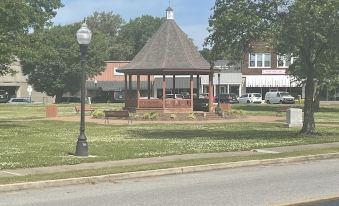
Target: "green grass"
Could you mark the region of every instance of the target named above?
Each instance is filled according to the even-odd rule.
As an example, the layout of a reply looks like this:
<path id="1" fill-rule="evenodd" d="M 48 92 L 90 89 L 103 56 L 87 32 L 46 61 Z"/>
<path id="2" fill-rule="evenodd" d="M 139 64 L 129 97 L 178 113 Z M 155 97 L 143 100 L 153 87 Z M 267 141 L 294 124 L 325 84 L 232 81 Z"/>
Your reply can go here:
<path id="1" fill-rule="evenodd" d="M 308 150 L 296 152 L 283 153 L 275 154 L 259 154 L 248 156 L 229 157 L 207 158 L 198 159 L 182 160 L 163 162 L 159 163 L 145 164 L 113 167 L 93 169 L 81 170 L 62 172 L 31 175 L 15 177 L 0 177 L 0 185 L 27 182 L 50 180 L 64 179 L 68 178 L 85 177 L 94 176 L 132 172 L 160 169 L 161 169 L 191 166 L 222 163 L 243 161 L 254 160 L 271 159 L 291 157 L 313 155 L 329 153 L 339 153 L 339 148 L 328 148 L 326 149 Z"/>
<path id="2" fill-rule="evenodd" d="M 79 122 L 67 122 L 44 120 L 44 105 L 0 105 L 0 169 L 19 168 L 71 164 L 87 162 L 161 156 L 180 154 L 215 152 L 249 150 L 255 148 L 260 148 L 280 146 L 332 142 L 339 141 L 338 111 L 339 105 L 329 105 L 323 108 L 324 110 L 317 114 L 317 122 L 321 122 L 317 128 L 321 135 L 316 136 L 298 136 L 299 129 L 291 129 L 284 127 L 282 123 L 231 123 L 209 124 L 173 124 L 169 125 L 161 124 L 115 126 L 111 125 L 99 125 L 91 123 L 86 124 L 86 133 L 89 143 L 89 154 L 95 156 L 90 158 L 76 158 L 70 154 L 74 153 L 76 141 L 79 133 Z M 254 107 L 260 108 L 259 112 L 269 112 L 274 113 L 273 109 L 278 105 L 273 107 L 264 105 L 251 105 L 247 107 L 240 105 L 241 109 L 247 112 L 255 112 Z M 74 115 L 74 105 L 58 105 L 59 115 Z M 92 106 L 97 109 L 105 109 L 120 108 L 122 104 L 100 104 Z"/>

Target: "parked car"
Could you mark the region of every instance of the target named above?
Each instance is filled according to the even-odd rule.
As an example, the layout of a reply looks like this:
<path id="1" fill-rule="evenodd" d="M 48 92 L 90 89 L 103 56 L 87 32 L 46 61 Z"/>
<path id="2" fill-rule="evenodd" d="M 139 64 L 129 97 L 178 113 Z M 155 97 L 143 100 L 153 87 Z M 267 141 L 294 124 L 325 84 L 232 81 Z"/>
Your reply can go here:
<path id="1" fill-rule="evenodd" d="M 229 104 L 239 103 L 238 98 L 237 100 L 237 95 L 233 93 L 228 93 L 230 94 L 220 94 L 215 97 L 215 102 L 219 102 L 218 97 L 219 95 L 220 97 L 220 103 L 231 103 Z"/>
<path id="2" fill-rule="evenodd" d="M 81 103 L 81 98 L 78 96 L 69 96 L 67 97 L 63 97 L 61 98 L 61 102 L 58 103 Z M 86 104 L 90 104 L 91 102 L 90 97 L 85 97 L 85 102 Z"/>
<path id="3" fill-rule="evenodd" d="M 265 96 L 265 99 L 266 103 L 271 104 L 269 103 L 276 104 L 280 104 L 278 103 L 285 104 L 293 104 L 295 103 L 294 98 L 295 97 L 291 96 L 288 92 L 281 92 L 278 91 L 274 92 L 267 92 Z"/>
<path id="4" fill-rule="evenodd" d="M 9 101 L 9 96 L 7 91 L 5 90 L 0 90 L 0 103 L 5 103 Z"/>
<path id="5" fill-rule="evenodd" d="M 200 99 L 195 98 L 194 100 L 193 98 L 193 110 L 196 111 L 203 111 L 207 112 L 209 109 L 208 107 L 209 99 L 203 98 L 198 98 Z"/>
<path id="6" fill-rule="evenodd" d="M 116 91 L 114 94 L 114 98 L 113 102 L 118 103 L 124 103 L 125 101 L 125 92 L 123 91 Z"/>
<path id="7" fill-rule="evenodd" d="M 261 104 L 262 102 L 262 95 L 259 93 L 249 93 L 245 94 L 240 97 L 239 98 L 239 103 L 257 103 Z"/>
<path id="8" fill-rule="evenodd" d="M 7 102 L 10 104 L 29 104 L 34 102 L 32 101 L 28 98 L 12 98 Z"/>

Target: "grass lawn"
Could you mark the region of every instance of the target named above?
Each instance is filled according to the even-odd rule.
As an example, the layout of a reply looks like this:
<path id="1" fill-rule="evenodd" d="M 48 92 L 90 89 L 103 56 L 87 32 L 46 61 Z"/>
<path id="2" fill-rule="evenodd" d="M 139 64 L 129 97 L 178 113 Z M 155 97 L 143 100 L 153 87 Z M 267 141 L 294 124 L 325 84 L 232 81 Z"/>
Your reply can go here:
<path id="1" fill-rule="evenodd" d="M 13 105 L 1 104 L 0 109 L 0 169 L 57 165 L 108 160 L 161 156 L 177 154 L 248 150 L 255 148 L 259 148 L 290 145 L 318 143 L 339 141 L 339 105 L 325 105 L 317 115 L 317 130 L 322 134 L 317 136 L 298 136 L 298 129 L 289 129 L 278 123 L 227 123 L 198 125 L 194 124 L 187 125 L 177 124 L 166 125 L 162 124 L 136 125 L 117 126 L 107 125 L 86 124 L 86 133 L 89 143 L 89 153 L 94 157 L 86 158 L 76 158 L 69 154 L 74 153 L 76 141 L 79 133 L 79 122 L 67 122 L 44 120 L 44 105 Z M 275 114 L 276 108 L 280 105 L 234 105 L 234 109 L 243 109 L 249 116 L 253 112 L 259 114 Z M 58 105 L 59 115 L 74 115 L 74 105 Z M 121 104 L 100 104 L 92 106 L 99 109 L 121 107 Z M 261 109 L 254 111 L 256 107 Z"/>

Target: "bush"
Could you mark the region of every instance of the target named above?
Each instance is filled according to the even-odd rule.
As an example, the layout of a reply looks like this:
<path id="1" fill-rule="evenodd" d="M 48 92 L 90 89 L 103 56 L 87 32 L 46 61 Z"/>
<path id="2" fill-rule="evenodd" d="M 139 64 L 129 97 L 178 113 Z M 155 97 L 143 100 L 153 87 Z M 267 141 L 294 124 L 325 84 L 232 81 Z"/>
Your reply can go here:
<path id="1" fill-rule="evenodd" d="M 177 115 L 175 114 L 171 114 L 170 117 L 171 120 L 173 120 L 177 118 Z"/>
<path id="2" fill-rule="evenodd" d="M 225 115 L 230 116 L 242 116 L 246 115 L 245 111 L 241 110 L 227 110 L 229 111 L 225 111 Z"/>
<path id="3" fill-rule="evenodd" d="M 193 112 L 188 114 L 187 118 L 191 120 L 195 120 L 196 118 L 196 116 Z"/>
<path id="4" fill-rule="evenodd" d="M 155 112 L 151 112 L 149 113 L 144 113 L 143 115 L 143 119 L 150 120 L 154 120 L 158 118 L 158 114 Z"/>
<path id="5" fill-rule="evenodd" d="M 93 111 L 91 115 L 92 115 L 92 119 L 93 118 L 99 119 L 104 117 L 104 112 L 101 110 L 97 110 Z"/>

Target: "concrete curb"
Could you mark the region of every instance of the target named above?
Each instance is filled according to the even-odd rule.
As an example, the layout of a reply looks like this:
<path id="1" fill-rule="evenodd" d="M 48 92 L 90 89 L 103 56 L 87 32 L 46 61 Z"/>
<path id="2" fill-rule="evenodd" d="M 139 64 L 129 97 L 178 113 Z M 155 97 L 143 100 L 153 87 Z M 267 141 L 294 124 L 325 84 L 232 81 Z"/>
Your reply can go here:
<path id="1" fill-rule="evenodd" d="M 213 170 L 222 169 L 244 167 L 249 166 L 266 165 L 299 162 L 317 160 L 330 159 L 339 158 L 339 153 L 330 153 L 326 154 L 314 155 L 295 157 L 282 158 L 259 160 L 253 160 L 237 162 L 233 162 L 212 164 L 192 166 L 173 168 L 153 170 L 134 172 L 114 174 L 87 177 L 73 178 L 32 182 L 10 184 L 0 185 L 0 192 L 6 192 L 22 190 L 29 189 L 34 189 L 50 187 L 55 187 L 71 185 L 82 184 L 93 184 L 101 182 L 105 182 L 121 180 L 127 179 L 147 177 L 167 175 L 180 174 Z"/>

